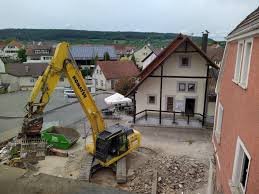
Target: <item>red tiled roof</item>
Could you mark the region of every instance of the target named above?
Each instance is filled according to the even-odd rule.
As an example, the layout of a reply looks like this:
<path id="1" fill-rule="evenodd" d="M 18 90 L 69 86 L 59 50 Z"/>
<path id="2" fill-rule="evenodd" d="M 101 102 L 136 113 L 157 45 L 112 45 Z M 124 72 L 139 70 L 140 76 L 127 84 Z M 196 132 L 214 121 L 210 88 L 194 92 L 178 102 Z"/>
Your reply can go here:
<path id="1" fill-rule="evenodd" d="M 207 50 L 207 54 L 209 58 L 213 61 L 216 61 L 217 63 L 221 62 L 223 57 L 224 51 L 224 47 L 223 47 L 219 45 L 210 45 L 212 46 L 208 46 Z"/>
<path id="2" fill-rule="evenodd" d="M 167 58 L 172 55 L 180 45 L 186 41 L 191 44 L 191 46 L 199 52 L 201 56 L 203 56 L 208 63 L 215 68 L 218 69 L 218 67 L 196 44 L 187 36 L 180 34 L 160 53 L 151 63 L 150 63 L 148 67 L 143 70 L 139 75 L 140 80 L 130 91 L 127 95 L 129 95 L 139 87 L 147 77 L 159 67 Z"/>
<path id="3" fill-rule="evenodd" d="M 6 64 L 6 73 L 17 77 L 22 77 L 26 76 L 37 77 L 43 74 L 48 65 L 49 64 L 43 63 L 9 63 L 11 64 Z"/>
<path id="4" fill-rule="evenodd" d="M 15 46 L 20 49 L 21 48 L 24 46 L 19 42 L 15 40 L 11 41 L 8 45 Z"/>
<path id="5" fill-rule="evenodd" d="M 124 77 L 137 77 L 137 76 L 139 73 L 139 71 L 136 66 L 132 61 L 97 61 L 97 65 L 99 65 L 104 75 L 107 80 L 112 79 L 120 79 Z"/>

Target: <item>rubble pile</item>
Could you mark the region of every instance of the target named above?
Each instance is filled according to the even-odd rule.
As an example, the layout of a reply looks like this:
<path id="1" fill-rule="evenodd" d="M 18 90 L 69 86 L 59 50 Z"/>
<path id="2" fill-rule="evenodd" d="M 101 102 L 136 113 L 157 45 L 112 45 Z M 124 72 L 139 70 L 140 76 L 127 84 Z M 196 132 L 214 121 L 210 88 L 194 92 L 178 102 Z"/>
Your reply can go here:
<path id="1" fill-rule="evenodd" d="M 18 156 L 19 154 L 19 150 L 18 146 L 16 142 L 16 138 L 14 138 L 14 139 L 8 142 L 5 146 L 0 149 L 0 164 L 9 164 L 9 161 L 14 158 Z"/>
<path id="2" fill-rule="evenodd" d="M 186 156 L 168 156 L 159 154 L 153 157 L 149 160 L 145 162 L 142 166 L 135 170 L 133 174 L 129 179 L 129 186 L 130 190 L 139 193 L 151 193 L 151 189 L 153 180 L 154 169 L 158 170 L 157 187 L 157 193 L 185 193 L 185 191 L 191 191 L 199 188 L 199 187 L 207 182 L 207 176 L 208 166 Z"/>

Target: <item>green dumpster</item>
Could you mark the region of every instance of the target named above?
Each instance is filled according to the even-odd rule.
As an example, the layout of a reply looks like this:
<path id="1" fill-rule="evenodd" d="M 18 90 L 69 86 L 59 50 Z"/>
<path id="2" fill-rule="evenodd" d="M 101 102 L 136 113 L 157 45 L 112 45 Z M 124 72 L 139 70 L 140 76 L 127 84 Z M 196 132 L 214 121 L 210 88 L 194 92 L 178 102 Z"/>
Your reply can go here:
<path id="1" fill-rule="evenodd" d="M 79 138 L 80 136 L 79 132 L 72 128 L 66 128 L 57 126 L 53 126 L 51 127 L 46 129 L 41 132 L 41 138 L 46 141 L 47 141 L 47 143 L 55 148 L 63 149 L 67 149 L 71 147 Z"/>

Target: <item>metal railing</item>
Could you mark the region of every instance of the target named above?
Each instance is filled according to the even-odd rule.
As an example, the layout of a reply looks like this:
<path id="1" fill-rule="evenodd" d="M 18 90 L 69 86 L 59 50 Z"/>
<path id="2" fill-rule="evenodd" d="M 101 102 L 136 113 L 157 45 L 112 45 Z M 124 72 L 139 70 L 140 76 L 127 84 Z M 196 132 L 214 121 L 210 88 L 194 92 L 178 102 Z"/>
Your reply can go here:
<path id="1" fill-rule="evenodd" d="M 165 113 L 172 114 L 172 123 L 175 124 L 176 124 L 176 116 L 177 114 L 181 116 L 186 117 L 187 123 L 188 125 L 190 122 L 190 118 L 195 116 L 199 116 L 203 118 L 204 118 L 203 114 L 197 113 L 189 113 L 177 111 L 161 111 L 161 113 Z M 160 110 L 149 109 L 145 109 L 145 110 L 139 112 L 134 115 L 135 119 L 136 117 L 136 116 L 141 114 L 144 113 L 145 120 L 149 119 L 148 118 L 148 112 L 151 112 L 160 113 Z"/>

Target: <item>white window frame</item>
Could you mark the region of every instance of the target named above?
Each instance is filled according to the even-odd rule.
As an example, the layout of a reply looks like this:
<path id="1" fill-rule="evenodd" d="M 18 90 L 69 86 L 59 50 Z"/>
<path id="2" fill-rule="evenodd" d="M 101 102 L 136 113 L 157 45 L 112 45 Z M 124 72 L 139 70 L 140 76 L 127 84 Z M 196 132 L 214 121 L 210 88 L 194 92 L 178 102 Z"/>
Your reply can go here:
<path id="1" fill-rule="evenodd" d="M 234 161 L 232 175 L 231 183 L 230 185 L 232 192 L 240 193 L 245 194 L 246 192 L 248 179 L 249 177 L 249 172 L 251 160 L 251 157 L 243 142 L 239 136 L 238 136 L 236 144 L 235 156 Z M 246 155 L 249 160 L 247 171 L 247 176 L 245 185 L 244 189 L 243 187 L 240 183 L 242 167 L 243 165 L 244 154 Z"/>
<path id="2" fill-rule="evenodd" d="M 248 38 L 250 39 L 241 40 L 238 42 L 238 46 L 236 60 L 234 75 L 234 78 L 231 80 L 235 83 L 238 84 L 241 88 L 246 89 L 247 89 L 250 69 L 251 58 L 253 50 L 253 38 Z M 247 56 L 247 46 L 248 44 L 252 44 L 251 45 L 249 56 Z M 246 66 L 246 74 L 245 74 L 244 69 Z M 242 50 L 239 49 L 241 49 L 240 46 L 242 43 Z M 247 64 L 246 62 L 247 60 Z M 245 76 L 245 79 L 244 77 Z"/>
<path id="3" fill-rule="evenodd" d="M 216 126 L 215 131 L 215 135 L 218 145 L 220 142 L 221 136 L 222 126 L 224 113 L 224 109 L 221 103 L 220 102 L 218 103 L 217 112 Z M 221 116 L 220 114 L 221 112 Z"/>
<path id="4" fill-rule="evenodd" d="M 234 74 L 233 82 L 237 83 L 238 84 L 240 80 L 241 74 L 242 60 L 243 56 L 244 44 L 245 46 L 244 40 L 240 41 L 239 40 L 238 45 L 236 57 L 235 69 Z"/>
<path id="5" fill-rule="evenodd" d="M 245 41 L 243 57 L 242 64 L 240 80 L 240 86 L 245 89 L 247 88 L 249 75 L 251 59 L 252 52 L 253 46 L 253 39 L 251 38 Z M 248 44 L 251 44 L 250 51 L 249 55 L 247 57 L 247 51 L 248 47 L 247 49 Z M 246 69 L 246 73 L 245 75 L 244 68 L 248 68 Z M 246 62 L 247 60 L 247 64 Z"/>

